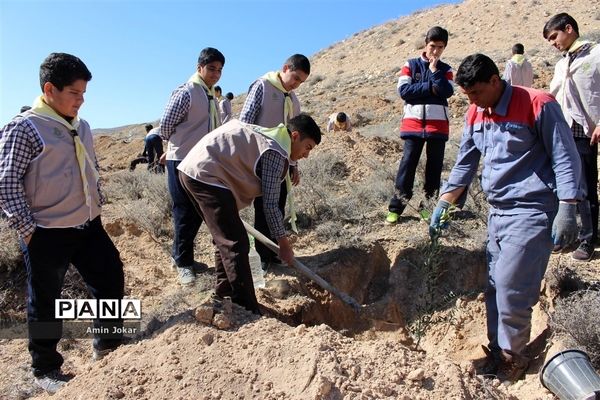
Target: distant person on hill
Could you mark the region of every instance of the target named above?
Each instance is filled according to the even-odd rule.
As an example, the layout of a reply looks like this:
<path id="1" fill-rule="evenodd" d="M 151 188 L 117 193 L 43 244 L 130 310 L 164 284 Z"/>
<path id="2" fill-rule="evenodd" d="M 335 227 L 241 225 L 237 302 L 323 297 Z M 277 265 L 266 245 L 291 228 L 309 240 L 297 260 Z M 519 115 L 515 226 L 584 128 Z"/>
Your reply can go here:
<path id="1" fill-rule="evenodd" d="M 281 124 L 286 124 L 292 118 L 300 114 L 300 103 L 294 91 L 307 79 L 310 73 L 310 61 L 304 55 L 294 54 L 286 60 L 281 70 L 269 72 L 258 79 L 251 85 L 240 115 L 240 121 L 247 123 L 254 124 L 265 127 L 275 127 Z M 299 173 L 294 160 L 290 164 L 290 174 L 281 185 L 279 208 L 284 216 L 287 196 L 292 184 L 297 185 L 299 181 Z M 254 227 L 270 239 L 275 239 L 270 234 L 263 210 L 262 197 L 257 197 L 254 202 L 255 218 Z M 271 263 L 277 264 L 281 263 L 276 254 L 257 241 L 255 245 L 264 267 Z M 292 227 L 295 231 L 295 215 L 292 207 Z"/>
<path id="2" fill-rule="evenodd" d="M 221 102 L 223 98 L 222 93 L 222 88 L 219 86 L 215 86 L 214 88 L 215 96 L 215 100 L 217 105 Z"/>
<path id="3" fill-rule="evenodd" d="M 27 111 L 31 109 L 31 106 L 25 105 L 20 108 L 20 113 L 25 113 L 23 112 Z"/>
<path id="4" fill-rule="evenodd" d="M 507 61 L 502 78 L 513 86 L 517 85 L 520 86 L 531 87 L 533 84 L 534 75 L 531 63 L 524 57 L 524 47 L 521 43 L 517 43 L 512 48 L 512 53 L 513 55 L 511 59 Z"/>
<path id="5" fill-rule="evenodd" d="M 399 95 L 404 101 L 404 111 L 400 128 L 400 135 L 404 142 L 403 154 L 395 182 L 395 192 L 389 204 L 389 211 L 386 218 L 386 224 L 396 224 L 412 195 L 416 171 L 423 148 L 426 146 L 426 162 L 424 187 L 426 199 L 435 197 L 439 190 L 446 142 L 449 136 L 448 99 L 453 93 L 453 71 L 449 65 L 441 61 L 441 56 L 447 46 L 448 31 L 436 25 L 428 31 L 425 38 L 425 51 L 417 58 L 409 59 L 400 72 L 397 88 Z"/>
<path id="6" fill-rule="evenodd" d="M 573 17 L 565 13 L 561 13 L 550 18 L 543 28 L 543 36 L 551 45 L 563 53 L 565 57 L 561 58 L 556 65 L 554 75 L 550 85 L 550 91 L 556 98 L 571 129 L 581 163 L 582 185 L 587 197 L 577 205 L 582 225 L 579 236 L 580 244 L 571 257 L 580 261 L 588 261 L 592 259 L 598 238 L 598 229 L 599 205 L 597 188 L 598 184 L 597 154 L 600 137 L 600 45 L 579 38 L 578 24 Z M 567 249 L 556 248 L 555 252 Z"/>
<path id="7" fill-rule="evenodd" d="M 164 168 L 159 162 L 159 161 L 163 154 L 163 142 L 160 136 L 160 128 L 158 127 L 154 128 L 151 124 L 147 124 L 145 127 L 147 134 L 144 141 L 145 143 L 144 153 L 148 159 L 148 171 L 156 173 L 164 173 Z"/>
<path id="8" fill-rule="evenodd" d="M 228 92 L 223 99 L 219 102 L 219 106 L 221 118 L 223 123 L 225 123 L 232 119 L 232 112 L 231 101 L 234 97 L 233 93 L 232 92 Z"/>
<path id="9" fill-rule="evenodd" d="M 214 86 L 220 78 L 225 61 L 223 54 L 215 48 L 207 47 L 201 51 L 198 59 L 197 68 L 188 81 L 173 91 L 160 122 L 160 135 L 163 139 L 168 141 L 166 156 L 166 165 L 168 176 L 168 187 L 173 203 L 174 239 L 172 253 L 173 263 L 178 272 L 179 281 L 181 285 L 193 285 L 196 277 L 194 267 L 194 242 L 202 221 L 195 208 L 180 183 L 177 167 L 190 150 L 197 143 L 209 132 L 221 125 L 221 122 L 215 97 Z"/>
<path id="10" fill-rule="evenodd" d="M 255 313 L 261 314 L 254 290 L 248 255 L 250 249 L 248 235 L 239 216 L 239 211 L 248 206 L 257 197 L 263 197 L 262 205 L 269 231 L 279 246 L 279 256 L 288 264 L 292 264 L 294 254 L 283 223 L 284 215 L 279 211 L 278 203 L 282 181 L 287 174 L 289 163 L 309 156 L 310 151 L 321 141 L 321 132 L 314 120 L 306 114 L 301 114 L 287 121 L 287 126 L 279 125 L 274 128 L 266 128 L 233 120 L 208 134 L 191 150 L 178 167 L 182 183 L 189 196 L 193 198 L 211 235 L 216 248 L 215 255 L 216 284 L 215 293 L 218 301 L 227 296 L 234 302 Z"/>
<path id="11" fill-rule="evenodd" d="M 91 296 L 96 299 L 123 299 L 124 279 L 123 266 L 118 251 L 102 226 L 100 215 L 105 199 L 100 189 L 99 169 L 93 145 L 92 132 L 88 123 L 78 117 L 78 112 L 83 103 L 87 85 L 93 77 L 85 64 L 77 57 L 63 53 L 52 53 L 41 63 L 39 78 L 42 94 L 35 100 L 32 108 L 17 116 L 0 130 L 0 207 L 9 216 L 8 223 L 18 232 L 27 272 L 27 319 L 29 335 L 28 347 L 31 357 L 35 384 L 51 394 L 57 392 L 69 378 L 61 373 L 63 358 L 56 348 L 62 336 L 62 319 L 56 319 L 55 301 L 60 298 L 66 272 L 71 264 L 77 269 L 86 284 Z M 103 357 L 122 343 L 122 320 L 96 320 L 94 324 L 93 359 Z"/>
<path id="12" fill-rule="evenodd" d="M 329 116 L 328 121 L 327 127 L 326 131 L 329 132 L 342 131 L 351 132 L 352 128 L 351 122 L 349 117 L 346 113 L 342 112 L 337 112 L 339 113 L 334 113 Z"/>
<path id="13" fill-rule="evenodd" d="M 541 284 L 554 245 L 566 246 L 577 238 L 576 202 L 584 197 L 580 185 L 580 162 L 570 130 L 555 99 L 544 91 L 510 85 L 500 77 L 498 68 L 490 58 L 482 54 L 473 54 L 464 59 L 457 70 L 456 82 L 471 104 L 466 113 L 463 134 L 457 159 L 431 218 L 429 232 L 434 239 L 448 223 L 444 218 L 452 204 L 460 207 L 464 205 L 470 183 L 476 176 L 482 158 L 481 185 L 489 203 L 487 252 L 488 268 L 488 285 L 485 291 L 488 345 L 485 349 L 487 357 L 479 372 L 495 375 L 503 382 L 512 382 L 521 378 L 528 367 L 529 359 L 526 346 L 530 338 L 532 307 L 538 302 Z"/>

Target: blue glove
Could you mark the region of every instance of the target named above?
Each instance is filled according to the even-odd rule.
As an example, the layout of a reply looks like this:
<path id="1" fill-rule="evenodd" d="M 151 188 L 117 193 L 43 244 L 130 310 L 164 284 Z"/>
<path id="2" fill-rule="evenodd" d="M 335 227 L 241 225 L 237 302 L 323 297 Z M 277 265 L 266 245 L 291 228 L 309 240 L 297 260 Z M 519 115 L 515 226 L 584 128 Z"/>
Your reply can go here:
<path id="1" fill-rule="evenodd" d="M 452 204 L 447 201 L 440 199 L 437 204 L 437 205 L 432 214 L 429 227 L 429 234 L 432 239 L 438 237 L 441 229 L 447 228 L 448 224 L 448 220 L 442 221 L 442 215 L 446 214 L 451 205 Z"/>
<path id="2" fill-rule="evenodd" d="M 578 236 L 578 228 L 576 218 L 576 204 L 565 203 L 561 202 L 559 205 L 557 214 L 553 222 L 552 229 L 552 236 L 553 244 L 565 247 L 575 242 Z"/>

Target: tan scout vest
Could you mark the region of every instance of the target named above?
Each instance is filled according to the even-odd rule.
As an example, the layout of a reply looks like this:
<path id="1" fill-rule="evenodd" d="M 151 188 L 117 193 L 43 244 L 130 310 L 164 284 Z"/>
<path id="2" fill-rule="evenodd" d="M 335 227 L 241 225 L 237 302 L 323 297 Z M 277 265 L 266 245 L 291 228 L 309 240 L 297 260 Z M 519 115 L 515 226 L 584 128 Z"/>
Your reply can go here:
<path id="1" fill-rule="evenodd" d="M 255 122 L 256 125 L 268 128 L 274 127 L 282 123 L 286 124 L 283 119 L 284 113 L 285 94 L 280 90 L 275 87 L 265 79 L 261 79 L 257 80 L 263 85 L 263 97 L 260 110 Z M 300 104 L 298 99 L 293 91 L 288 93 L 292 100 L 294 117 L 300 114 Z"/>
<path id="2" fill-rule="evenodd" d="M 43 142 L 43 150 L 29 165 L 24 178 L 25 195 L 35 222 L 38 226 L 50 228 L 60 228 L 77 226 L 97 217 L 101 213 L 100 199 L 98 188 L 91 165 L 87 162 L 86 169 L 86 175 L 90 200 L 90 209 L 86 204 L 81 175 L 78 164 L 72 135 L 68 128 L 59 122 L 42 115 L 28 112 L 24 115 L 33 125 Z M 92 133 L 86 121 L 81 120 L 77 132 L 90 157 L 95 160 Z"/>
<path id="3" fill-rule="evenodd" d="M 261 181 L 256 174 L 256 166 L 261 155 L 268 150 L 275 150 L 288 159 L 288 155 L 276 141 L 261 134 L 254 130 L 255 125 L 242 123 L 238 120 L 232 120 L 206 135 L 189 153 L 187 157 L 179 164 L 178 169 L 190 177 L 207 184 L 227 189 L 233 193 L 239 210 L 249 206 L 255 198 L 262 195 Z M 285 173 L 280 179 L 285 179 Z"/>
<path id="4" fill-rule="evenodd" d="M 191 98 L 190 108 L 186 120 L 176 126 L 173 135 L 169 138 L 167 150 L 167 160 L 182 160 L 196 143 L 211 130 L 210 123 L 209 102 L 208 97 L 204 89 L 200 86 L 191 82 L 187 82 L 184 86 L 190 94 Z"/>

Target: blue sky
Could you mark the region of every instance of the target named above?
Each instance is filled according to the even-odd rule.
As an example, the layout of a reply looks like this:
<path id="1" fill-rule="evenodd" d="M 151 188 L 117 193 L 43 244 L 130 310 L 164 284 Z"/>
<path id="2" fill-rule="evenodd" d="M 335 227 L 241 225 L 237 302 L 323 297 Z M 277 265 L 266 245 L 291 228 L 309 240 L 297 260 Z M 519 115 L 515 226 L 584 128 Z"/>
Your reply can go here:
<path id="1" fill-rule="evenodd" d="M 50 52 L 65 52 L 81 57 L 94 76 L 87 88 L 86 101 L 79 113 L 94 128 L 107 128 L 159 119 L 173 89 L 188 79 L 195 69 L 200 50 L 208 46 L 217 48 L 225 55 L 226 63 L 219 84 L 225 93 L 231 91 L 236 95 L 246 91 L 251 82 L 268 71 L 278 69 L 289 55 L 299 53 L 309 56 L 360 31 L 438 4 L 458 2 L 454 0 L 422 0 L 418 1 L 388 0 L 199 0 L 195 1 L 161 0 L 72 0 L 62 1 L 40 0 L 0 0 L 0 126 L 6 124 L 19 110 L 22 105 L 31 105 L 33 98 L 41 93 L 38 76 L 40 63 Z"/>

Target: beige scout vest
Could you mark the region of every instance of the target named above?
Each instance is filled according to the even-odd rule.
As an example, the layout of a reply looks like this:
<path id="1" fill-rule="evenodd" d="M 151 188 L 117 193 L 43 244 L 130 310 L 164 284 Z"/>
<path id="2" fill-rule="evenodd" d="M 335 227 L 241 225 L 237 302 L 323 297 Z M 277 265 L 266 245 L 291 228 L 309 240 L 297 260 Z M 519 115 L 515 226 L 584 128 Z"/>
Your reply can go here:
<path id="1" fill-rule="evenodd" d="M 263 98 L 260 110 L 255 122 L 256 125 L 269 128 L 277 126 L 281 123 L 286 123 L 283 119 L 284 111 L 285 94 L 280 90 L 275 87 L 265 79 L 262 78 L 258 80 L 263 87 Z M 292 100 L 293 108 L 293 116 L 300 114 L 300 104 L 298 99 L 293 91 L 288 93 Z"/>
<path id="2" fill-rule="evenodd" d="M 255 198 L 262 195 L 261 181 L 256 174 L 256 166 L 261 155 L 268 150 L 275 150 L 288 159 L 288 155 L 285 151 L 276 141 L 261 134 L 254 130 L 255 125 L 242 123 L 238 120 L 232 120 L 208 134 L 191 150 L 186 158 L 179 164 L 178 169 L 190 177 L 201 182 L 230 190 L 234 196 L 239 210 L 249 206 Z M 280 179 L 285 179 L 285 173 Z"/>
<path id="3" fill-rule="evenodd" d="M 38 226 L 50 228 L 61 228 L 78 226 L 97 217 L 101 213 L 100 199 L 98 188 L 91 165 L 87 162 L 86 173 L 91 208 L 87 207 L 79 166 L 77 160 L 73 138 L 69 129 L 59 122 L 46 116 L 30 112 L 26 112 L 25 116 L 33 125 L 43 142 L 43 150 L 29 165 L 24 178 L 25 195 L 35 222 Z M 90 157 L 95 160 L 92 134 L 88 124 L 81 119 L 77 132 Z"/>
<path id="4" fill-rule="evenodd" d="M 210 126 L 210 106 L 207 94 L 201 86 L 188 81 L 184 86 L 190 94 L 191 98 L 191 102 L 189 111 L 186 120 L 176 126 L 173 135 L 169 138 L 167 150 L 167 160 L 182 160 L 197 142 L 212 129 Z"/>

